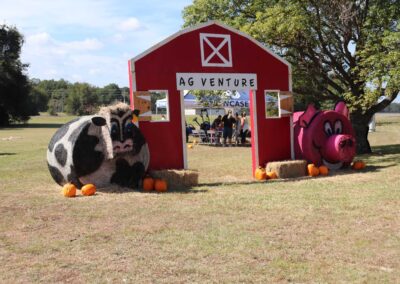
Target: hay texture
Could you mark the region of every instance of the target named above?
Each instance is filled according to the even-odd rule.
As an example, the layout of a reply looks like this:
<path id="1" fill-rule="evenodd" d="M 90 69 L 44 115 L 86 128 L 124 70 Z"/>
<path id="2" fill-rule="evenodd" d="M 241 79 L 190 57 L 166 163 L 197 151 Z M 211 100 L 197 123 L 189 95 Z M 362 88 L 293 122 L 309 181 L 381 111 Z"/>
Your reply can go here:
<path id="1" fill-rule="evenodd" d="M 303 160 L 288 160 L 290 161 L 285 161 L 271 162 L 267 163 L 266 167 L 266 171 L 268 172 L 272 171 L 277 173 L 278 178 L 290 178 L 301 177 L 307 175 L 307 161 Z"/>
<path id="2" fill-rule="evenodd" d="M 150 175 L 154 178 L 158 178 L 166 180 L 168 184 L 168 188 L 172 190 L 192 187 L 198 185 L 198 171 L 192 170 L 177 170 L 170 169 L 166 170 L 150 171 Z"/>

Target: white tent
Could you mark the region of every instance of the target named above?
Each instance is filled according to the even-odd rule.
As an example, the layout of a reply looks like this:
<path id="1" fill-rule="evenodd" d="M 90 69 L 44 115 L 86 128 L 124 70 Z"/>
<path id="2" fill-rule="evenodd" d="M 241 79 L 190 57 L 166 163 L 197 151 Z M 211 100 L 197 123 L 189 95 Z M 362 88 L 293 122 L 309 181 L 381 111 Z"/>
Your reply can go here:
<path id="1" fill-rule="evenodd" d="M 196 100 L 196 97 L 193 95 L 189 93 L 187 93 L 184 97 L 184 105 L 185 109 L 189 109 L 199 107 L 201 107 Z M 167 98 L 165 98 L 156 101 L 156 107 L 159 108 L 166 108 L 167 106 Z"/>

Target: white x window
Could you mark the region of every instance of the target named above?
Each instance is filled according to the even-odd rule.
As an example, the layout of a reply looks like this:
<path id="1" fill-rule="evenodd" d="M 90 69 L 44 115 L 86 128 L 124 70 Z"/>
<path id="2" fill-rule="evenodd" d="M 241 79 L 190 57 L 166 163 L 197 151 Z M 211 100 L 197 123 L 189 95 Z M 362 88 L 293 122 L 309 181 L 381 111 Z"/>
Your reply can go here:
<path id="1" fill-rule="evenodd" d="M 201 58 L 202 62 L 202 66 L 219 67 L 232 67 L 232 59 L 231 40 L 230 35 L 222 34 L 212 34 L 200 33 Z"/>

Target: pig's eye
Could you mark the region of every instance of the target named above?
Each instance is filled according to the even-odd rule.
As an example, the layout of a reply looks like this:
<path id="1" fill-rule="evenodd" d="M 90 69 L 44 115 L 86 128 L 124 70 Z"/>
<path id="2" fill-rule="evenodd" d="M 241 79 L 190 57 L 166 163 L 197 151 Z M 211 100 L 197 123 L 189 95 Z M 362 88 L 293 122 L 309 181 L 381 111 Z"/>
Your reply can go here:
<path id="1" fill-rule="evenodd" d="M 338 119 L 335 123 L 334 130 L 336 135 L 337 134 L 342 134 L 342 128 L 343 130 L 342 122 L 339 120 Z"/>
<path id="2" fill-rule="evenodd" d="M 332 127 L 329 121 L 326 121 L 324 124 L 324 129 L 325 133 L 327 136 L 331 136 L 333 133 Z"/>

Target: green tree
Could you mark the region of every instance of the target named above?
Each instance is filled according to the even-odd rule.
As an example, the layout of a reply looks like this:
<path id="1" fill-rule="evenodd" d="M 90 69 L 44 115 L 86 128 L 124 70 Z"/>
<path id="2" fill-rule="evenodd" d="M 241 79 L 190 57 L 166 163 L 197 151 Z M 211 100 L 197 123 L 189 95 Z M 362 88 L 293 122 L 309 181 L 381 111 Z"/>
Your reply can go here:
<path id="1" fill-rule="evenodd" d="M 70 92 L 66 101 L 66 111 L 71 114 L 80 115 L 85 115 L 92 114 L 96 112 L 99 106 L 99 102 L 98 97 L 96 93 L 96 88 L 86 83 L 76 83 L 70 88 Z"/>
<path id="2" fill-rule="evenodd" d="M 121 94 L 124 102 L 128 104 L 130 103 L 130 89 L 127 87 L 123 87 L 119 89 L 121 89 Z"/>
<path id="3" fill-rule="evenodd" d="M 350 108 L 351 120 L 356 133 L 358 153 L 370 153 L 371 149 L 368 140 L 368 123 L 373 115 L 388 106 L 397 96 L 400 90 L 400 42 L 399 28 L 400 0 L 278 0 L 274 1 L 248 0 L 194 0 L 193 4 L 184 9 L 183 16 L 186 26 L 213 19 L 222 21 L 248 33 L 288 60 L 293 65 L 293 89 L 303 104 L 310 102 L 332 102 L 343 99 Z"/>
<path id="4" fill-rule="evenodd" d="M 103 105 L 107 105 L 115 102 L 116 101 L 123 101 L 123 98 L 121 90 L 117 84 L 113 83 L 111 83 L 97 90 L 97 95 L 99 98 L 99 102 Z"/>
<path id="5" fill-rule="evenodd" d="M 29 96 L 31 97 L 31 99 L 37 110 L 42 112 L 47 111 L 49 98 L 45 91 L 37 86 L 31 83 L 31 88 Z"/>
<path id="6" fill-rule="evenodd" d="M 43 101 L 47 100 L 44 107 L 38 106 L 40 109 L 40 111 L 46 111 L 49 107 L 49 113 L 54 114 L 58 112 L 64 112 L 67 97 L 68 97 L 69 90 L 73 85 L 67 81 L 63 79 L 57 80 L 46 80 L 32 79 L 31 83 L 33 87 L 31 93 L 32 96 L 37 96 L 38 91 L 41 94 Z"/>
<path id="7" fill-rule="evenodd" d="M 0 25 L 0 125 L 7 125 L 12 122 L 25 121 L 29 119 L 29 115 L 35 114 L 37 112 L 33 103 L 29 95 L 30 86 L 27 77 L 24 73 L 28 65 L 20 63 L 20 54 L 23 43 L 23 37 L 15 27 L 11 27 L 4 25 Z"/>
<path id="8" fill-rule="evenodd" d="M 225 97 L 226 99 L 225 91 L 216 90 L 212 91 L 198 90 L 190 90 L 189 93 L 193 94 L 196 98 L 196 99 L 200 104 L 201 105 L 205 107 L 219 107 L 222 105 L 222 101 Z"/>

